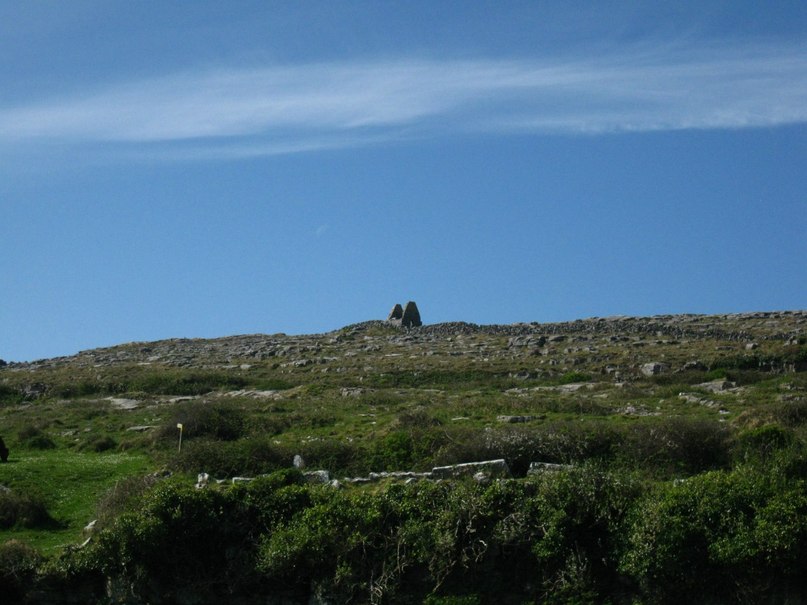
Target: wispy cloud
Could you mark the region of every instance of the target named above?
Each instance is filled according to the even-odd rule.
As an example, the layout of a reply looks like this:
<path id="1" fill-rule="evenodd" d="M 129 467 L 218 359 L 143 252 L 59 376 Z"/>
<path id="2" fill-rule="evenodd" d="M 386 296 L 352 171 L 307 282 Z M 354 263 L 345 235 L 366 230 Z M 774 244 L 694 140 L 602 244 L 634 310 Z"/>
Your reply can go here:
<path id="1" fill-rule="evenodd" d="M 337 63 L 190 72 L 111 86 L 69 98 L 34 101 L 24 106 L 0 108 L 0 145 L 24 142 L 36 145 L 49 141 L 72 143 L 111 142 L 167 151 L 177 157 L 236 157 L 287 153 L 369 144 L 404 136 L 430 137 L 458 131 L 483 131 L 497 133 L 599 133 L 686 129 L 744 128 L 807 122 L 807 50 L 797 47 L 707 50 L 623 53 L 589 59 L 476 60 L 472 61 L 405 60 L 364 63 Z"/>

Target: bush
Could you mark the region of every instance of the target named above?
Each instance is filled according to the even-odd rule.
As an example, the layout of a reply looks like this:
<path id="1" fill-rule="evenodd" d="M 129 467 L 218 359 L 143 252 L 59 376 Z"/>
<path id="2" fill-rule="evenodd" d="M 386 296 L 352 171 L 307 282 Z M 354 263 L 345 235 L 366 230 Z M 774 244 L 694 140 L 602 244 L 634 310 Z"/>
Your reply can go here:
<path id="1" fill-rule="evenodd" d="M 456 431 L 450 434 L 450 443 L 443 446 L 436 456 L 436 464 L 452 464 L 500 458 L 504 458 L 515 476 L 525 476 L 531 462 L 576 463 L 591 459 L 606 460 L 611 458 L 621 439 L 616 430 L 599 423 L 583 424 L 572 422 L 545 423 L 533 428 L 509 427 L 482 432 L 474 431 Z"/>
<path id="2" fill-rule="evenodd" d="M 740 462 L 766 462 L 777 452 L 793 443 L 793 434 L 779 426 L 769 425 L 748 430 L 741 433 L 736 437 L 734 445 L 734 459 Z"/>
<path id="3" fill-rule="evenodd" d="M 3 597 L 3 603 L 23 603 L 28 590 L 36 577 L 37 571 L 43 560 L 40 554 L 32 547 L 17 540 L 9 540 L 0 546 L 0 593 Z"/>
<path id="4" fill-rule="evenodd" d="M 195 371 L 163 369 L 158 372 L 150 372 L 130 380 L 127 385 L 129 390 L 145 392 L 149 394 L 162 395 L 194 396 L 201 395 L 223 388 L 238 389 L 247 385 L 246 379 L 240 376 L 218 371 Z"/>
<path id="5" fill-rule="evenodd" d="M 89 451 L 99 453 L 115 449 L 118 445 L 117 441 L 112 437 L 107 435 L 100 435 L 102 436 L 97 436 L 82 444 L 80 450 Z"/>
<path id="6" fill-rule="evenodd" d="M 373 441 L 366 455 L 368 469 L 372 471 L 419 470 L 426 468 L 431 468 L 435 455 L 447 441 L 445 432 L 432 429 L 417 429 L 394 431 L 381 438 Z"/>
<path id="7" fill-rule="evenodd" d="M 789 402 L 783 402 L 776 405 L 772 409 L 774 418 L 786 426 L 791 427 L 800 427 L 807 423 L 807 400 L 800 400 Z"/>
<path id="8" fill-rule="evenodd" d="M 33 495 L 6 488 L 0 488 L 0 529 L 8 529 L 16 527 L 31 528 L 52 528 L 57 525 L 48 512 L 42 500 Z"/>
<path id="9" fill-rule="evenodd" d="M 99 528 L 109 525 L 120 515 L 135 507 L 143 496 L 158 480 L 155 475 L 148 475 L 143 477 L 128 477 L 118 482 L 101 498 L 96 506 L 96 516 Z"/>
<path id="10" fill-rule="evenodd" d="M 183 424 L 183 441 L 203 437 L 226 441 L 233 441 L 245 436 L 247 428 L 246 412 L 232 404 L 220 403 L 209 403 L 202 401 L 192 401 L 183 403 L 177 406 L 170 421 L 159 429 L 156 435 L 156 439 L 163 442 L 176 443 L 178 439 L 177 423 Z"/>
<path id="11" fill-rule="evenodd" d="M 38 427 L 33 425 L 27 425 L 20 430 L 17 435 L 19 443 L 24 447 L 42 450 L 56 448 L 55 442 Z"/>
<path id="12" fill-rule="evenodd" d="M 657 475 L 666 476 L 681 474 L 693 474 L 705 471 L 728 467 L 731 460 L 729 434 L 728 429 L 721 423 L 713 421 L 672 418 L 657 422 L 651 421 L 634 425 L 627 429 L 618 456 L 622 462 L 633 468 L 641 468 Z"/>
<path id="13" fill-rule="evenodd" d="M 244 514 L 239 511 L 240 503 L 227 492 L 212 490 L 199 490 L 165 481 L 143 496 L 137 512 L 123 514 L 111 528 L 99 534 L 96 550 L 97 560 L 105 573 L 124 577 L 134 594 L 145 602 L 217 601 L 213 595 L 225 595 L 232 591 L 249 590 L 248 584 L 254 566 L 251 561 L 250 534 L 253 530 Z"/>
<path id="14" fill-rule="evenodd" d="M 807 539 L 807 493 L 802 482 L 784 482 L 765 473 L 744 470 L 732 472 L 716 471 L 660 487 L 635 508 L 627 533 L 627 547 L 622 558 L 621 569 L 634 577 L 640 589 L 651 602 L 666 603 L 693 602 L 730 603 L 751 602 L 801 602 L 805 595 L 797 590 L 806 569 L 805 562 Z"/>
<path id="15" fill-rule="evenodd" d="M 559 383 L 563 385 L 568 384 L 584 382 L 587 382 L 591 380 L 591 375 L 585 373 L 577 372 L 568 372 L 562 375 L 558 380 Z"/>
<path id="16" fill-rule="evenodd" d="M 24 400 L 24 395 L 17 389 L 5 384 L 0 384 L 0 405 L 12 405 L 22 403 Z"/>

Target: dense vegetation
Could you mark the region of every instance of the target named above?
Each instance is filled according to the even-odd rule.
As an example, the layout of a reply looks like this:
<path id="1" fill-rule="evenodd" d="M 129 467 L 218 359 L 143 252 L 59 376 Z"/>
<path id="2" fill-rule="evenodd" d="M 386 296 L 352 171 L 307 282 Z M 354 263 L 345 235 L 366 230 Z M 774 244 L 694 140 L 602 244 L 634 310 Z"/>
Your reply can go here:
<path id="1" fill-rule="evenodd" d="M 704 334 L 658 335 L 677 323 L 617 324 L 603 334 L 598 323 L 527 327 L 527 334 L 458 327 L 401 331 L 377 324 L 360 325 L 327 335 L 260 340 L 188 341 L 127 345 L 68 358 L 0 367 L 0 432 L 12 453 L 0 472 L 0 589 L 13 602 L 47 603 L 59 601 L 149 603 L 492 603 L 795 603 L 807 601 L 802 579 L 807 571 L 807 348 L 802 336 L 807 316 L 692 318 Z M 503 458 L 515 478 L 500 480 L 483 475 L 448 481 L 373 475 L 373 480 L 350 481 L 382 471 L 427 471 L 435 466 Z M 336 482 L 320 482 L 308 469 L 327 469 Z M 528 474 L 532 461 L 563 465 Z M 206 488 L 193 486 L 202 470 L 212 476 Z M 306 469 L 291 468 L 295 454 L 303 457 Z M 659 371 L 641 371 L 647 361 L 659 361 Z M 243 475 L 255 478 L 247 483 L 228 480 Z"/>

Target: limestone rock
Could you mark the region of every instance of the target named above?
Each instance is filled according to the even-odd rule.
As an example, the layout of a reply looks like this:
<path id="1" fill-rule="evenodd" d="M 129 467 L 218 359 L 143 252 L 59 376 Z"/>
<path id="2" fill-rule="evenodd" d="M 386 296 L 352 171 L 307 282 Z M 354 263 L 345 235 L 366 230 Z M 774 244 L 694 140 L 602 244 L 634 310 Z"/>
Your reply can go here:
<path id="1" fill-rule="evenodd" d="M 543 462 L 531 462 L 527 474 L 530 475 L 539 475 L 543 473 L 550 472 L 566 471 L 572 469 L 572 465 Z"/>
<path id="2" fill-rule="evenodd" d="M 466 476 L 473 476 L 480 472 L 487 474 L 490 478 L 509 478 L 512 476 L 509 468 L 504 459 L 497 459 L 494 460 L 466 463 L 448 466 L 436 467 L 432 469 L 432 477 L 436 479 L 453 479 Z"/>
<path id="3" fill-rule="evenodd" d="M 660 374 L 668 369 L 668 365 L 658 362 L 651 362 L 645 364 L 641 366 L 641 371 L 643 375 L 648 376 L 652 376 Z"/>
<path id="4" fill-rule="evenodd" d="M 304 473 L 305 479 L 307 483 L 312 484 L 329 484 L 331 480 L 330 472 L 326 470 L 318 470 L 314 471 L 309 471 Z"/>

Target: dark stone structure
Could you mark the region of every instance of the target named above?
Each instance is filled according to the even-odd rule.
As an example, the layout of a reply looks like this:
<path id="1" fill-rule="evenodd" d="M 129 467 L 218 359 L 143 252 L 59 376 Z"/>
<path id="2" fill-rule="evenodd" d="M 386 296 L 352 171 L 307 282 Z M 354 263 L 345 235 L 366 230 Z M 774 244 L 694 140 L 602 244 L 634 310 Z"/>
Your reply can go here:
<path id="1" fill-rule="evenodd" d="M 399 304 L 395 304 L 393 308 L 388 316 L 387 321 L 400 321 L 403 316 L 403 307 Z"/>
<path id="2" fill-rule="evenodd" d="M 6 446 L 1 436 L 0 438 L 0 459 L 3 463 L 7 462 L 9 454 L 9 450 Z"/>
<path id="3" fill-rule="evenodd" d="M 415 301 L 408 301 L 404 308 L 399 304 L 395 305 L 389 315 L 387 321 L 396 325 L 408 328 L 413 327 L 418 327 L 422 325 L 420 314 Z"/>

